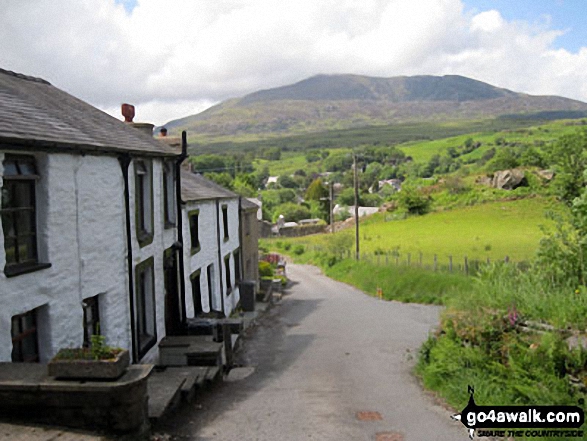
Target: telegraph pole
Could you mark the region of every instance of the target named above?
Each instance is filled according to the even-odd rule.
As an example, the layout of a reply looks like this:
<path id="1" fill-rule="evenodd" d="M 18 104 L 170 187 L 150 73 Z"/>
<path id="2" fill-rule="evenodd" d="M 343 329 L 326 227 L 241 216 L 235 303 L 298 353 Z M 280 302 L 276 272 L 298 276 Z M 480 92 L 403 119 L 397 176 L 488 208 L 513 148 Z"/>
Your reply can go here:
<path id="1" fill-rule="evenodd" d="M 357 164 L 356 155 L 357 154 L 353 153 L 354 180 L 354 200 L 355 208 L 354 206 L 355 228 L 355 258 L 358 262 L 360 260 L 359 237 L 359 211 L 358 207 L 359 203 L 358 184 L 358 169 Z"/>
<path id="2" fill-rule="evenodd" d="M 333 184 L 332 179 L 329 186 L 329 190 L 330 214 L 330 229 L 332 235 L 334 232 L 334 223 L 333 202 Z"/>

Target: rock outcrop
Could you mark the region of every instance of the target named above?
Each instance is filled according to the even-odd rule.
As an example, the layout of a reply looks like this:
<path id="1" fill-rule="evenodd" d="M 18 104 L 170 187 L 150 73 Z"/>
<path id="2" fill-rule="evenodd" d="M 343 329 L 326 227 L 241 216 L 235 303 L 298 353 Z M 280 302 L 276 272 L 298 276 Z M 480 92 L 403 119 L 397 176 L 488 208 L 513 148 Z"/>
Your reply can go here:
<path id="1" fill-rule="evenodd" d="M 521 186 L 527 185 L 527 183 L 524 172 L 523 170 L 515 169 L 508 170 L 504 170 L 495 172 L 492 179 L 491 184 L 493 187 L 508 190 L 512 190 Z"/>

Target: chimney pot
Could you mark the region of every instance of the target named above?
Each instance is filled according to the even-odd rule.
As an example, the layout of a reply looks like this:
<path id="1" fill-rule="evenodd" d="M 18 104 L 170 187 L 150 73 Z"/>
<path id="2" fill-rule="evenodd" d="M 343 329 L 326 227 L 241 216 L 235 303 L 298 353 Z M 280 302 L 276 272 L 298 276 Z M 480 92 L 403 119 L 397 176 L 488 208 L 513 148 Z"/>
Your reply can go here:
<path id="1" fill-rule="evenodd" d="M 163 126 L 160 130 L 160 136 L 164 137 L 167 136 L 167 129 L 164 127 Z"/>
<path id="2" fill-rule="evenodd" d="M 133 119 L 135 115 L 135 108 L 133 105 L 124 103 L 126 104 L 122 104 L 121 109 L 122 114 L 125 118 L 125 122 L 130 123 L 132 123 Z"/>

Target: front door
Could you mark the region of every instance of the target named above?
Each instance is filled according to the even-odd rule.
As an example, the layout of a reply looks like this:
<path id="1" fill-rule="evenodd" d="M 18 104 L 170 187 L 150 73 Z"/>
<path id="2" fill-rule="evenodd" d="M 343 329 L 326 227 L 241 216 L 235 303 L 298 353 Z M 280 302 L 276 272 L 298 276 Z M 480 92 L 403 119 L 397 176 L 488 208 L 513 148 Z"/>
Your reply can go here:
<path id="1" fill-rule="evenodd" d="M 176 252 L 171 248 L 166 250 L 164 256 L 164 277 L 165 299 L 165 321 L 166 335 L 179 335 L 181 332 L 181 324 L 180 307 L 179 294 L 178 271 L 177 259 Z"/>

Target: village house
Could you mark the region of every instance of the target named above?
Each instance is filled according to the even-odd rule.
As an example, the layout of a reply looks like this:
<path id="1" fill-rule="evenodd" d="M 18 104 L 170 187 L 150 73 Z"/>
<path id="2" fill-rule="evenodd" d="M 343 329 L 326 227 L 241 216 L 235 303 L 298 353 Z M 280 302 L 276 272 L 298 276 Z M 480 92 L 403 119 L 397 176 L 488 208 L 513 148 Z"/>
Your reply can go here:
<path id="1" fill-rule="evenodd" d="M 243 281 L 255 281 L 255 288 L 258 289 L 258 283 L 259 275 L 258 271 L 259 253 L 258 243 L 259 237 L 259 228 L 258 223 L 261 215 L 260 204 L 257 199 L 241 198 L 240 220 L 241 228 L 241 250 L 243 261 Z"/>
<path id="2" fill-rule="evenodd" d="M 184 169 L 181 174 L 181 195 L 183 203 L 182 211 L 185 243 L 184 251 L 186 298 L 186 313 L 188 318 L 196 318 L 204 316 L 228 317 L 240 301 L 239 283 L 242 277 L 242 255 L 240 246 L 239 211 L 239 196 L 200 175 Z"/>
<path id="3" fill-rule="evenodd" d="M 182 243 L 178 228 L 176 178 L 183 155 L 152 138 L 150 125 L 139 130 L 114 118 L 54 87 L 44 80 L 0 70 L 0 183 L 2 194 L 0 209 L 0 293 L 2 297 L 0 312 L 0 361 L 27 362 L 47 362 L 60 348 L 87 345 L 92 334 L 99 333 L 105 336 L 108 344 L 130 349 L 133 362 L 156 362 L 158 357 L 157 343 L 167 334 L 177 333 L 186 316 L 180 276 Z M 133 107 L 126 107 L 126 116 L 132 120 Z"/>

